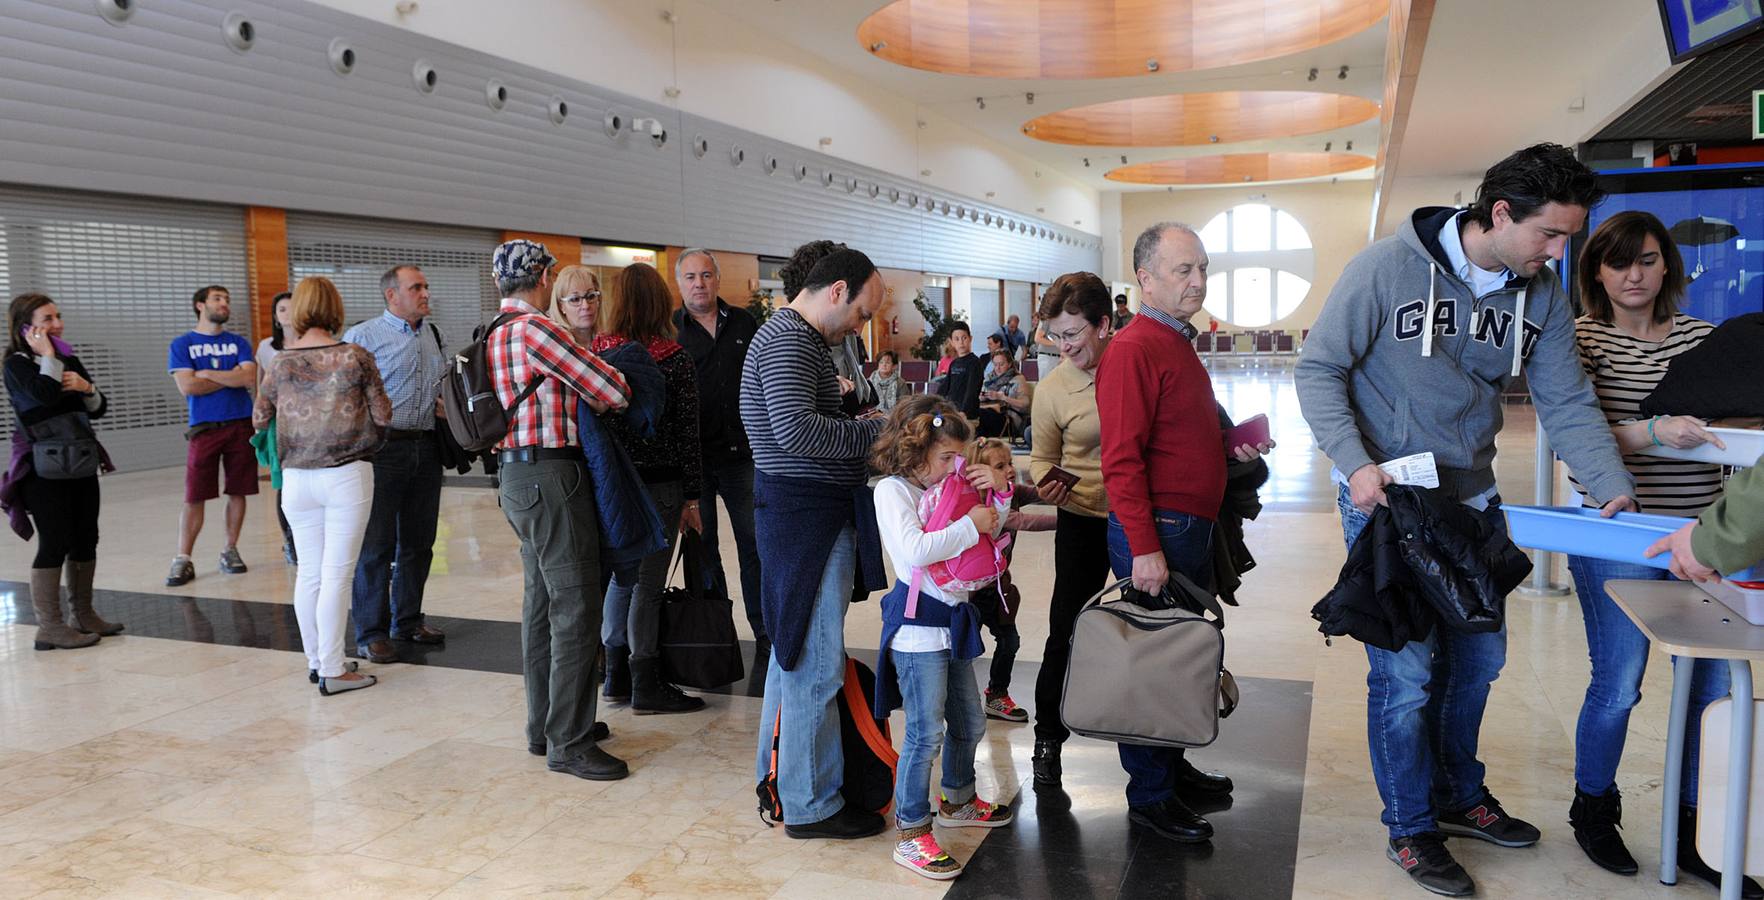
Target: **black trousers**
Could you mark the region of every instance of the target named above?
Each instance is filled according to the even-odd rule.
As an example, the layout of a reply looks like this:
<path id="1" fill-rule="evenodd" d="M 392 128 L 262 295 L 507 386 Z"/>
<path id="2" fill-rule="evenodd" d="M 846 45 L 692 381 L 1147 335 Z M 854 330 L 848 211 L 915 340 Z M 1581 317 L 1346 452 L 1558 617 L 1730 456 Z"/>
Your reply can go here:
<path id="1" fill-rule="evenodd" d="M 88 561 L 96 559 L 100 502 L 99 480 L 96 475 L 81 479 L 51 480 L 30 475 L 23 484 L 23 497 L 36 529 L 38 545 L 32 568 L 61 568 L 65 560 Z"/>
<path id="2" fill-rule="evenodd" d="M 1062 509 L 1058 511 L 1055 533 L 1055 577 L 1050 607 L 1049 633 L 1035 689 L 1036 722 L 1034 728 L 1036 739 L 1062 742 L 1071 734 L 1061 722 L 1059 710 L 1069 661 L 1070 645 L 1076 617 L 1086 601 L 1107 584 L 1110 578 L 1107 519 L 1085 516 Z"/>

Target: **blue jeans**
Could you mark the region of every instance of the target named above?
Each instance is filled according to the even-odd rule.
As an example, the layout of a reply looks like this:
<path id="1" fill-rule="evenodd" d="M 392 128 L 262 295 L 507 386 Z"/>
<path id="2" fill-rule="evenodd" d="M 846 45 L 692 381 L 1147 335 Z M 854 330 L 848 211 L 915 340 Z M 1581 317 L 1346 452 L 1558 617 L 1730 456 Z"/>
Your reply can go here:
<path id="1" fill-rule="evenodd" d="M 392 637 L 406 637 L 423 625 L 422 600 L 433 558 L 443 474 L 435 439 L 427 437 L 387 441 L 373 459 L 374 481 L 373 504 L 353 580 L 351 612 L 357 646 Z"/>
<path id="2" fill-rule="evenodd" d="M 1181 573 L 1202 586 L 1210 581 L 1212 521 L 1200 517 L 1174 511 L 1154 510 L 1154 522 L 1169 571 Z M 1130 775 L 1125 794 L 1130 807 L 1154 805 L 1174 796 L 1176 777 L 1184 755 L 1183 749 L 1121 743 L 1117 745 L 1122 767 Z M 1123 526 L 1112 512 L 1108 520 L 1108 551 L 1111 567 L 1117 579 L 1131 576 L 1133 556 Z"/>
<path id="3" fill-rule="evenodd" d="M 843 759 L 840 724 L 835 699 L 843 685 L 845 664 L 844 623 L 856 576 L 857 552 L 855 528 L 846 526 L 835 541 L 823 572 L 805 639 L 793 671 L 783 671 L 774 652 L 768 667 L 758 739 L 756 782 L 763 781 L 769 768 L 774 717 L 782 715 L 779 743 L 778 789 L 787 825 L 811 824 L 830 817 L 842 810 Z"/>
<path id="4" fill-rule="evenodd" d="M 1578 789 L 1595 796 L 1604 796 L 1614 789 L 1616 770 L 1625 745 L 1630 712 L 1638 702 L 1649 655 L 1649 642 L 1604 590 L 1608 580 L 1670 580 L 1669 572 L 1641 565 L 1569 555 L 1568 562 L 1583 613 L 1592 672 L 1578 720 L 1575 742 L 1575 778 Z M 1684 805 L 1696 806 L 1700 717 L 1708 704 L 1729 694 L 1731 686 L 1726 661 L 1698 659 L 1693 664 L 1681 794 Z"/>
<path id="5" fill-rule="evenodd" d="M 704 467 L 701 510 L 702 526 L 702 544 L 714 589 L 723 597 L 729 596 L 718 540 L 718 519 L 713 495 L 721 497 L 729 512 L 737 553 L 741 590 L 746 616 L 757 640 L 766 637 L 760 609 L 761 579 L 761 560 L 757 546 L 754 521 L 754 466 L 750 459 Z"/>
<path id="6" fill-rule="evenodd" d="M 1441 625 L 1424 641 L 1413 641 L 1396 653 L 1367 645 L 1369 660 L 1367 722 L 1372 771 L 1385 808 L 1381 818 L 1393 839 L 1435 830 L 1435 811 L 1463 809 L 1482 797 L 1486 768 L 1477 758 L 1479 733 L 1491 684 L 1499 675 L 1506 656 L 1506 629 L 1491 633 L 1465 633 Z M 1338 501 L 1346 544 L 1350 547 L 1371 518 L 1351 505 L 1346 485 L 1339 488 Z M 1498 496 L 1491 498 L 1483 514 L 1504 534 L 1505 525 Z"/>
<path id="7" fill-rule="evenodd" d="M 974 756 L 985 731 L 985 717 L 974 677 L 972 660 L 957 660 L 949 650 L 915 653 L 890 650 L 903 700 L 906 724 L 895 782 L 894 807 L 898 827 L 904 829 L 924 825 L 933 819 L 929 796 L 932 764 L 942 748 L 942 796 L 951 803 L 964 804 L 975 796 Z"/>

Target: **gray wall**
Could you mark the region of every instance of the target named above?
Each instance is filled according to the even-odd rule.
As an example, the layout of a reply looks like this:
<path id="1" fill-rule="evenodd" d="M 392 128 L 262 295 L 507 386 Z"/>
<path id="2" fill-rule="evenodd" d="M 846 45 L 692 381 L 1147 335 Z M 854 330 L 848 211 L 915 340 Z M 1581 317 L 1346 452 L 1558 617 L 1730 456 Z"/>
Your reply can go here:
<path id="1" fill-rule="evenodd" d="M 650 103 L 303 1 L 135 0 L 133 14 L 119 25 L 103 19 L 94 0 L 0 0 L 0 122 L 0 182 L 267 206 L 481 228 L 544 231 L 618 242 L 710 246 L 734 251 L 784 254 L 806 239 L 833 238 L 865 250 L 882 266 L 1035 282 L 1100 265 L 1100 238 Z M 222 25 L 233 11 L 252 22 L 256 43 L 244 52 L 228 46 Z M 357 54 L 353 72 L 339 76 L 330 66 L 327 49 L 339 38 Z M 663 147 L 630 129 L 637 117 L 661 120 L 669 136 Z M 434 66 L 438 83 L 430 94 L 417 89 L 412 70 L 419 58 Z M 509 88 L 505 107 L 493 111 L 484 90 L 492 78 Z M 563 124 L 553 124 L 548 106 L 555 96 L 569 105 Z M 625 129 L 609 138 L 603 120 L 618 115 Z"/>

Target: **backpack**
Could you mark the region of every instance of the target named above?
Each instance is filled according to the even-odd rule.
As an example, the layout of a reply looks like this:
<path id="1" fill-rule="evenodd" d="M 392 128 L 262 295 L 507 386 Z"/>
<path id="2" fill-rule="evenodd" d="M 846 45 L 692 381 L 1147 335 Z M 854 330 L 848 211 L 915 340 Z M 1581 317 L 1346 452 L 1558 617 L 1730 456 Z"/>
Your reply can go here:
<path id="1" fill-rule="evenodd" d="M 936 562 L 913 572 L 906 613 L 909 618 L 915 618 L 920 579 L 927 574 L 938 587 L 969 591 L 977 590 L 995 582 L 1009 565 L 1003 551 L 1012 542 L 1008 534 L 995 539 L 989 533 L 981 533 L 979 542 L 951 559 Z M 982 495 L 965 476 L 965 460 L 957 458 L 955 471 L 925 492 L 919 502 L 919 514 L 927 532 L 940 531 L 963 517 L 973 508 L 992 501 L 991 490 Z"/>
<path id="2" fill-rule="evenodd" d="M 487 342 L 496 328 L 525 313 L 505 312 L 500 314 L 476 335 L 471 343 L 454 355 L 452 366 L 443 373 L 442 392 L 448 430 L 464 451 L 475 453 L 491 449 L 506 436 L 513 411 L 534 393 L 545 376 L 536 373 L 506 409 L 497 399 L 489 366 Z"/>
<path id="3" fill-rule="evenodd" d="M 844 774 L 841 794 L 847 804 L 856 808 L 885 815 L 892 806 L 898 752 L 893 749 L 888 719 L 873 718 L 868 699 L 874 692 L 875 676 L 869 667 L 847 656 L 843 687 L 836 696 L 844 764 Z M 769 827 L 784 821 L 784 812 L 778 789 L 778 777 L 781 709 L 772 724 L 771 750 L 767 774 L 756 788 L 761 818 Z"/>

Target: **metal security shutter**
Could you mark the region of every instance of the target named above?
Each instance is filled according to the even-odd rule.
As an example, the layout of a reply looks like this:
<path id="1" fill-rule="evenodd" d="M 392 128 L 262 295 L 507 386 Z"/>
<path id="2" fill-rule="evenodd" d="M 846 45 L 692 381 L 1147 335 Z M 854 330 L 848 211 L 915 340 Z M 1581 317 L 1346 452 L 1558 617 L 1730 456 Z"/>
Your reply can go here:
<path id="1" fill-rule="evenodd" d="M 447 349 L 456 349 L 470 339 L 474 327 L 494 317 L 500 298 L 490 273 L 490 258 L 500 239 L 497 232 L 361 218 L 290 212 L 287 221 L 291 275 L 295 282 L 307 276 L 323 276 L 333 281 L 343 296 L 347 324 L 382 315 L 385 305 L 379 282 L 384 272 L 395 265 L 416 265 L 422 269 L 431 288 L 432 320 L 440 330 Z"/>
<path id="2" fill-rule="evenodd" d="M 228 330 L 250 338 L 250 313 L 244 217 L 241 208 L 111 195 L 0 185 L 0 293 L 6 300 L 25 292 L 42 292 L 56 299 L 68 323 L 66 336 L 109 400 L 108 416 L 95 423 L 108 451 L 122 471 L 183 464 L 187 405 L 166 372 L 168 342 L 193 327 L 190 297 L 200 285 L 228 285 L 235 297 Z M 8 398 L 0 397 L 0 434 L 9 435 L 16 423 Z"/>

